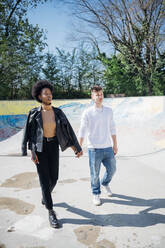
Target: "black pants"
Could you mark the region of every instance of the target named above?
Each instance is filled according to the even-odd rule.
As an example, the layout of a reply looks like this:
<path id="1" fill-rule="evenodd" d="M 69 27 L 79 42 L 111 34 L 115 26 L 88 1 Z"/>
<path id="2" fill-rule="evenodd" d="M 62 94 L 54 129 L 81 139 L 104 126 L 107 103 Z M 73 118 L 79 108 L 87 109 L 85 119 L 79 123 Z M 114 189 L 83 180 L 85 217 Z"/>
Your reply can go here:
<path id="1" fill-rule="evenodd" d="M 52 199 L 51 194 L 56 184 L 58 179 L 59 169 L 59 146 L 58 142 L 57 137 L 54 137 L 54 139 L 50 141 L 47 141 L 44 137 L 43 144 L 43 151 L 41 152 L 36 152 L 39 162 L 37 165 L 37 170 L 40 182 L 42 192 L 43 200 L 47 209 L 52 209 L 53 207 L 53 203 Z"/>

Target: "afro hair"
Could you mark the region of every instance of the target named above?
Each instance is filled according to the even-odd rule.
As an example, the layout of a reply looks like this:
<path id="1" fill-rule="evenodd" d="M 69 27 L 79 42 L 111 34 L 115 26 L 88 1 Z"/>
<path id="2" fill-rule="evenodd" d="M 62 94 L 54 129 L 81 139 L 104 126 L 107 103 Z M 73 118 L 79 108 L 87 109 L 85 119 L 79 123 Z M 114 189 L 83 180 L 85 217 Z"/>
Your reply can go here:
<path id="1" fill-rule="evenodd" d="M 38 81 L 33 85 L 32 90 L 32 94 L 33 98 L 34 98 L 39 102 L 41 103 L 41 101 L 39 97 L 39 95 L 40 95 L 43 88 L 48 88 L 52 91 L 50 92 L 53 92 L 53 87 L 51 83 L 49 81 L 45 80 L 42 80 Z"/>

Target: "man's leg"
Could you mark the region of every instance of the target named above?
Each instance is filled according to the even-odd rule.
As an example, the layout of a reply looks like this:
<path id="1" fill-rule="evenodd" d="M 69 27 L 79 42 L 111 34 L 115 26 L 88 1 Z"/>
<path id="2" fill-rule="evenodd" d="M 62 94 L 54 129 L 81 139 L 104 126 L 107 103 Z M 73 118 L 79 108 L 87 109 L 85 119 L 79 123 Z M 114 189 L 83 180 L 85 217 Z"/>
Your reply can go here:
<path id="1" fill-rule="evenodd" d="M 106 170 L 102 179 L 101 183 L 103 186 L 107 186 L 109 184 L 112 179 L 113 175 L 115 174 L 116 168 L 116 161 L 112 147 L 108 147 L 110 148 L 105 148 L 104 151 L 104 158 L 102 162 L 106 169 Z"/>
<path id="2" fill-rule="evenodd" d="M 100 188 L 100 181 L 99 177 L 101 164 L 102 160 L 102 154 L 100 150 L 102 149 L 96 149 L 90 148 L 88 149 L 89 159 L 89 165 L 90 169 L 91 183 L 92 193 L 96 195 L 100 194 L 101 193 Z"/>

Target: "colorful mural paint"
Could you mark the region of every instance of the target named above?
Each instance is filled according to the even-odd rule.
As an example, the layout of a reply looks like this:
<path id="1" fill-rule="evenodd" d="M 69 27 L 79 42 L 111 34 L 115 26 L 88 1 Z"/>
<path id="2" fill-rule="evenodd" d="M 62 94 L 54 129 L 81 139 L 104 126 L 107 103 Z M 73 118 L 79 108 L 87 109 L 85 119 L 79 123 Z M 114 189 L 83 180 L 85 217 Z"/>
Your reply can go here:
<path id="1" fill-rule="evenodd" d="M 4 140 L 14 135 L 21 130 L 24 126 L 25 122 L 27 118 L 27 116 L 25 115 L 1 115 L 0 118 L 0 141 Z"/>
<path id="2" fill-rule="evenodd" d="M 35 101 L 0 101 L 0 141 L 2 141 L 14 135 L 20 131 L 24 127 L 26 119 L 27 119 L 27 115 L 30 109 L 31 109 L 40 105 Z M 75 111 L 76 113 L 76 109 L 81 108 L 90 102 L 90 100 L 74 100 L 76 101 L 70 100 L 54 100 L 53 102 L 53 106 L 65 109 L 65 108 L 70 109 L 70 113 L 69 116 L 74 116 Z"/>
<path id="3" fill-rule="evenodd" d="M 11 115 L 26 114 L 30 111 L 29 110 L 35 107 L 39 106 L 39 103 L 33 100 L 28 100 L 26 101 L 0 101 L 0 115 Z M 82 104 L 90 102 L 90 99 L 86 99 L 80 100 L 76 99 L 74 100 L 53 100 L 53 106 L 57 107 L 66 105 L 71 106 L 75 103 L 82 103 Z"/>
<path id="4" fill-rule="evenodd" d="M 119 136 L 128 141 L 130 137 L 130 144 L 133 137 L 141 139 L 147 134 L 147 142 L 153 142 L 152 149 L 165 148 L 165 96 L 154 97 L 137 97 L 115 98 L 104 98 L 104 105 L 108 106 L 112 108 L 114 112 L 114 117 L 118 130 Z M 24 126 L 29 110 L 40 105 L 35 101 L 0 101 L 0 141 L 5 140 L 21 131 Z M 77 100 L 53 100 L 53 106 L 59 107 L 63 109 L 69 119 L 77 131 L 80 124 L 80 119 L 81 115 L 85 108 L 88 108 L 92 103 L 91 99 L 85 99 L 81 100 L 77 99 Z M 148 146 L 151 150 L 150 146 L 145 143 L 145 150 Z"/>

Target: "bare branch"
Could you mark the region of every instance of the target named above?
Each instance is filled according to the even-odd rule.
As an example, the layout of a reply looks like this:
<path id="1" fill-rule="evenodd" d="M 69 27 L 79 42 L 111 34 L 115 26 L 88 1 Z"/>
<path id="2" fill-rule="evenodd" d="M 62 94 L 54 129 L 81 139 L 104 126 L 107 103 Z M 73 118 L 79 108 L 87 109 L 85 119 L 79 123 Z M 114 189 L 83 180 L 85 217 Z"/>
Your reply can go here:
<path id="1" fill-rule="evenodd" d="M 10 20 L 12 17 L 17 7 L 21 2 L 23 0 L 17 0 L 16 4 L 15 4 L 10 13 L 6 21 L 6 25 L 5 36 L 8 37 L 9 33 L 8 28 L 9 30 L 9 24 Z"/>

